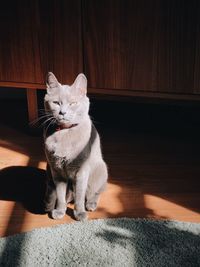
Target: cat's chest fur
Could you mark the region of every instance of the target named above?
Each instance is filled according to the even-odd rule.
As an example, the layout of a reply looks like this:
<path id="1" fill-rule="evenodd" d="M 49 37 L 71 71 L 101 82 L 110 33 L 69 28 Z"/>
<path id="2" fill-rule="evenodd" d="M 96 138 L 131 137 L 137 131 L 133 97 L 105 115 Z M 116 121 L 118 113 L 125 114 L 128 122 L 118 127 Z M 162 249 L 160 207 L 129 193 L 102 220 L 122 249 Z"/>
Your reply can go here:
<path id="1" fill-rule="evenodd" d="M 66 131 L 69 131 L 67 130 L 62 130 L 58 131 L 53 134 L 46 139 L 45 144 L 47 151 L 54 155 L 56 157 L 60 157 L 65 158 L 68 160 L 72 159 L 74 158 L 76 153 L 80 148 L 80 144 L 77 143 L 76 137 L 74 137 Z"/>
<path id="2" fill-rule="evenodd" d="M 69 162 L 75 159 L 83 149 L 85 145 L 90 137 L 91 125 L 89 122 L 85 122 L 85 125 L 77 126 L 73 128 L 56 131 L 45 139 L 45 146 L 46 152 L 56 159 L 57 158 L 63 158 L 67 161 Z"/>

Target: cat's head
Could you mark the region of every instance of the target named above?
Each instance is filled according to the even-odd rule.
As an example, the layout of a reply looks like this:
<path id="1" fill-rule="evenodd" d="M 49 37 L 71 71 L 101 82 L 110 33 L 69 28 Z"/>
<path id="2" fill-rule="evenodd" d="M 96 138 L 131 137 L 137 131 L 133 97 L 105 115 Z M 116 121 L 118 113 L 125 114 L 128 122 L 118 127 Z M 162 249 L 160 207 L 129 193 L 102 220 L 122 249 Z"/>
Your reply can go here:
<path id="1" fill-rule="evenodd" d="M 53 116 L 57 123 L 57 124 L 67 128 L 75 124 L 80 124 L 88 116 L 89 106 L 89 100 L 86 94 L 87 92 L 87 80 L 84 74 L 79 74 L 72 85 L 64 85 L 60 84 L 55 76 L 52 72 L 49 72 L 47 76 L 47 92 L 44 99 L 46 111 Z"/>

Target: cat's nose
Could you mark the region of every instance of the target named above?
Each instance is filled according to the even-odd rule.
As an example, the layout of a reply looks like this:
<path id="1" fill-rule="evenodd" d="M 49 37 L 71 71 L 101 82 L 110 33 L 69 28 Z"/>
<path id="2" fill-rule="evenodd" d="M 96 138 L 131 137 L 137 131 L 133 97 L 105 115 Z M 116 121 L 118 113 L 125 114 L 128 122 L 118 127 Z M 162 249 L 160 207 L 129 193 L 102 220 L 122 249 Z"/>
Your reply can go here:
<path id="1" fill-rule="evenodd" d="M 66 113 L 66 111 L 61 111 L 60 110 L 59 115 L 63 115 L 63 117 Z"/>

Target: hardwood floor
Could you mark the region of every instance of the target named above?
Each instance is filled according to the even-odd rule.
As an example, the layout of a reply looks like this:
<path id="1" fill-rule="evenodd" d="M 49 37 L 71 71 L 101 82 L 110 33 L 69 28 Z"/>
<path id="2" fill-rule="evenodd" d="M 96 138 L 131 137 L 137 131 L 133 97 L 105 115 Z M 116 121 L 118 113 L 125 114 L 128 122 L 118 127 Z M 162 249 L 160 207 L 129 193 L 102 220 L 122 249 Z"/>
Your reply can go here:
<path id="1" fill-rule="evenodd" d="M 152 118 L 155 114 L 148 109 L 142 113 L 139 105 L 139 109 L 131 111 L 126 119 L 122 120 L 123 116 L 119 120 L 115 118 L 121 113 L 118 107 L 122 104 L 108 105 L 99 102 L 92 104 L 92 116 L 99 121 L 96 125 L 101 134 L 104 156 L 109 168 L 109 179 L 107 190 L 102 194 L 97 211 L 89 214 L 89 219 L 126 216 L 131 217 L 143 217 L 161 219 L 172 219 L 195 222 L 200 222 L 200 140 L 194 118 L 192 125 L 190 117 L 182 116 L 182 123 L 177 123 L 182 115 L 178 117 L 176 109 L 172 112 L 171 107 L 165 108 L 169 116 L 168 122 L 164 116 L 165 111 L 161 110 L 162 121 L 157 117 L 153 126 Z M 6 114 L 2 101 L 0 110 L 2 118 L 0 137 L 0 229 L 0 237 L 30 230 L 39 227 L 49 226 L 74 221 L 72 214 L 73 205 L 69 206 L 66 216 L 62 220 L 56 221 L 51 219 L 42 211 L 41 204 L 44 191 L 45 169 L 46 165 L 41 135 L 32 135 L 25 130 L 26 120 L 26 107 L 17 103 L 15 107 L 12 103 L 12 114 Z M 123 109 L 125 113 L 133 104 L 124 103 Z M 188 114 L 189 107 L 182 108 Z M 102 104 L 105 109 L 102 113 Z M 113 118 L 112 123 L 108 121 Z M 146 120 L 143 118 L 147 115 Z"/>

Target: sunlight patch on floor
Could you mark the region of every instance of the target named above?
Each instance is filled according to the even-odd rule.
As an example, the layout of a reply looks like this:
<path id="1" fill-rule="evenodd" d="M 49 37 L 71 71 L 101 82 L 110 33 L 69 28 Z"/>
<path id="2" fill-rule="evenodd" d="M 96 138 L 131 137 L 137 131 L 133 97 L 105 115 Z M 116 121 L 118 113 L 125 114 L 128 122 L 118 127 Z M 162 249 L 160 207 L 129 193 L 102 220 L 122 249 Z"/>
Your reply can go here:
<path id="1" fill-rule="evenodd" d="M 29 156 L 25 155 L 22 153 L 11 150 L 13 149 L 4 148 L 6 147 L 1 147 L 0 150 L 0 168 L 2 168 L 10 166 L 19 166 L 17 165 L 23 166 L 27 166 L 29 160 Z"/>
<path id="2" fill-rule="evenodd" d="M 186 220 L 186 218 L 190 217 L 191 219 L 191 221 L 199 221 L 200 219 L 200 214 L 197 212 L 191 210 L 178 204 L 162 198 L 161 197 L 153 196 L 155 195 L 144 194 L 144 201 L 145 207 L 151 210 L 152 210 L 155 215 L 155 216 L 159 216 L 161 218 L 166 219 L 164 218 L 169 219 Z"/>
<path id="3" fill-rule="evenodd" d="M 107 186 L 106 191 L 101 194 L 100 198 L 100 202 L 98 206 L 100 209 L 104 209 L 107 213 L 112 214 L 123 212 L 123 205 L 120 200 L 119 196 L 121 195 L 122 191 L 121 186 L 113 184 L 109 182 Z M 109 204 L 108 201 L 108 197 L 105 196 L 108 195 L 109 195 Z"/>
<path id="4" fill-rule="evenodd" d="M 46 169 L 46 165 L 47 165 L 46 161 L 40 161 L 38 164 L 38 168 L 40 169 L 44 169 L 45 170 Z"/>

